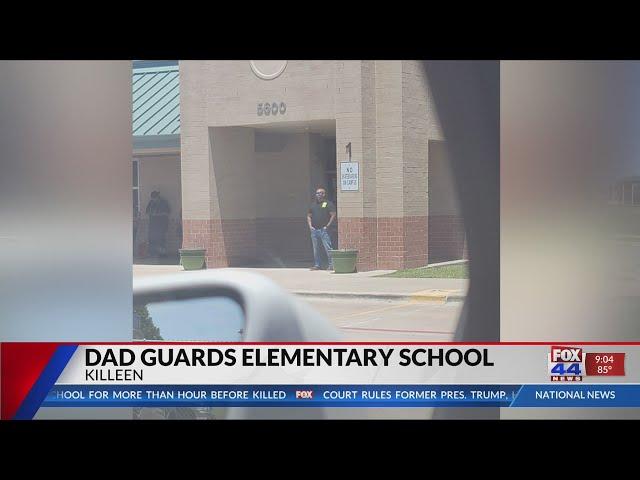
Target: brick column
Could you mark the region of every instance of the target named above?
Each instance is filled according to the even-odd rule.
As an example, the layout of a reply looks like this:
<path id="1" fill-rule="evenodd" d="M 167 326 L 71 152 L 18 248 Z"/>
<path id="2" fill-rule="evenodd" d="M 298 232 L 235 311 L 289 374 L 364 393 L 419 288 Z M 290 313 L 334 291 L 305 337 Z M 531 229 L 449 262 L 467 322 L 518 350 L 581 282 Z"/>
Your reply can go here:
<path id="1" fill-rule="evenodd" d="M 430 97 L 427 83 L 420 62 L 410 61 L 377 61 L 375 70 L 376 100 L 376 169 L 378 226 L 377 231 L 377 263 L 379 269 L 401 269 L 425 266 L 428 262 L 428 231 L 429 227 L 428 212 L 428 143 L 430 139 L 441 139 L 441 134 Z"/>
<path id="2" fill-rule="evenodd" d="M 410 268 L 427 265 L 428 259 L 428 141 L 442 138 L 420 62 L 394 61 L 364 61 L 360 62 L 337 62 L 336 133 L 338 172 L 340 162 L 349 159 L 344 150 L 346 144 L 351 143 L 352 161 L 359 162 L 360 188 L 358 192 L 338 192 L 339 248 L 355 248 L 359 250 L 358 270 Z"/>
<path id="3" fill-rule="evenodd" d="M 224 242 L 222 238 L 220 225 L 213 225 L 212 220 L 195 220 L 183 219 L 183 248 L 188 249 L 203 249 L 207 250 L 206 257 L 206 267 L 218 267 L 227 266 L 226 261 L 226 255 L 224 252 Z M 216 252 L 219 254 L 214 256 L 212 252 Z"/>
<path id="4" fill-rule="evenodd" d="M 376 109 L 375 86 L 375 61 L 345 61 L 337 62 L 336 75 L 336 85 L 337 89 L 335 110 L 336 120 L 336 146 L 338 181 L 338 240 L 339 248 L 351 248 L 359 250 L 357 268 L 360 272 L 377 269 L 378 253 L 377 233 L 376 162 Z M 342 192 L 340 188 L 340 162 L 350 161 L 344 147 L 351 143 L 351 161 L 359 163 L 359 190 Z"/>
<path id="5" fill-rule="evenodd" d="M 207 94 L 209 86 L 207 82 L 208 62 L 194 61 L 180 62 L 181 101 L 181 164 L 183 223 L 183 248 L 206 248 L 206 263 L 208 268 L 237 266 L 256 261 L 256 239 L 254 138 L 252 129 L 234 127 L 220 128 L 209 128 L 207 110 Z"/>
<path id="6" fill-rule="evenodd" d="M 377 264 L 379 269 L 402 269 L 426 264 L 427 258 L 426 216 L 427 208 L 426 185 L 421 185 L 426 177 L 426 156 L 422 158 L 422 141 L 412 134 L 416 127 L 421 125 L 418 119 L 407 120 L 407 111 L 411 112 L 412 107 L 407 107 L 404 61 L 376 61 L 375 66 L 376 134 L 377 236 Z"/>

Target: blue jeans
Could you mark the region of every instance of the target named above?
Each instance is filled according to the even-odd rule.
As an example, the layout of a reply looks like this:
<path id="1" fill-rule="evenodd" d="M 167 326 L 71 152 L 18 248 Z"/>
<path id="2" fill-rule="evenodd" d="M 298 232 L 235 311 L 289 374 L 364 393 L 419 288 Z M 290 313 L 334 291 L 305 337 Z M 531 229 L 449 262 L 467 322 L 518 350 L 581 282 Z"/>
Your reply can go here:
<path id="1" fill-rule="evenodd" d="M 330 236 L 326 228 L 320 229 L 315 229 L 315 228 L 311 230 L 311 237 L 313 246 L 314 258 L 314 266 L 319 268 L 321 261 L 319 245 L 318 245 L 320 240 L 327 254 L 328 259 L 329 263 L 329 269 L 333 268 L 332 264 L 332 260 L 328 250 L 332 249 Z"/>

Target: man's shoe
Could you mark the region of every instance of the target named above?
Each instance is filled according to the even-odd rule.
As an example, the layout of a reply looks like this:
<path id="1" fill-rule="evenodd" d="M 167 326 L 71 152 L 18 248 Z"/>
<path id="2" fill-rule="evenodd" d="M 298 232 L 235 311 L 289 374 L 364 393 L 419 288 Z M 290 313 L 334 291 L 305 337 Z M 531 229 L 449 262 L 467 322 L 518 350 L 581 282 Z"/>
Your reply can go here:
<path id="1" fill-rule="evenodd" d="M 320 270 L 320 267 L 316 266 L 314 266 L 309 269 L 315 271 L 317 270 Z"/>

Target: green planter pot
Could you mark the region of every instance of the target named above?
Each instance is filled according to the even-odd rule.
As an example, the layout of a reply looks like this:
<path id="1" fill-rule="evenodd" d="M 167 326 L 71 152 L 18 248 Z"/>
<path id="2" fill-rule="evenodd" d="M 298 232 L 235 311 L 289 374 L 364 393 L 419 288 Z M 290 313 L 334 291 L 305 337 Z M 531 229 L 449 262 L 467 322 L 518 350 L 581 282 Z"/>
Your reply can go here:
<path id="1" fill-rule="evenodd" d="M 356 272 L 356 266 L 358 250 L 330 250 L 330 254 L 332 259 L 333 264 L 335 273 L 352 273 Z"/>
<path id="2" fill-rule="evenodd" d="M 205 249 L 179 249 L 180 257 L 180 262 L 184 269 L 185 270 L 199 270 L 204 268 L 205 260 Z"/>

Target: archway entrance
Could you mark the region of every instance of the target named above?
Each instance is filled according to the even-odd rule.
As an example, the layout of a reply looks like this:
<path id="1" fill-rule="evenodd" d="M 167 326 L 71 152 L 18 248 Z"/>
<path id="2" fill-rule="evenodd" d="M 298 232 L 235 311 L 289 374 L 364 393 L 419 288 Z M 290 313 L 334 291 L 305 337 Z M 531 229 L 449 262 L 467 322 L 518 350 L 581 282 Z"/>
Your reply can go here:
<path id="1" fill-rule="evenodd" d="M 317 186 L 326 187 L 328 199 L 337 203 L 335 120 L 279 123 L 256 126 L 210 128 L 212 178 L 215 183 L 212 210 L 221 224 L 221 239 L 214 244 L 223 250 L 228 266 L 293 267 L 307 267 L 313 264 L 312 246 L 306 219 L 307 212 Z M 335 245 L 338 237 L 337 223 L 330 233 Z"/>

